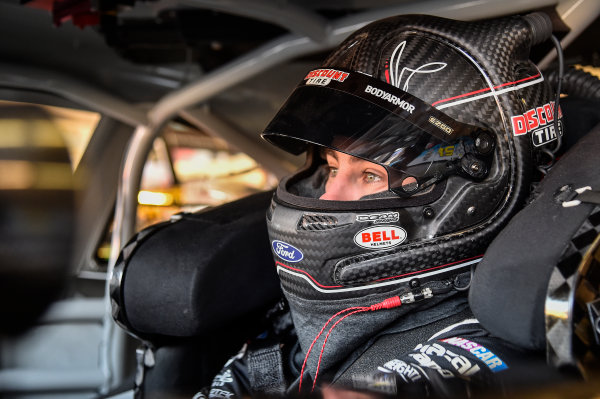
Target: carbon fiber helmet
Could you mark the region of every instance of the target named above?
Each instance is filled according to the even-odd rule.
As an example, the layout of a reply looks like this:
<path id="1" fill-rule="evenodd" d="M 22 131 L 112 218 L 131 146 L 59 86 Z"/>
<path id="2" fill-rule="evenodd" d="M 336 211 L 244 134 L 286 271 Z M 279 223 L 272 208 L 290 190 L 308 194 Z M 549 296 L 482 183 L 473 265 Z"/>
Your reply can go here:
<path id="1" fill-rule="evenodd" d="M 555 128 L 562 134 L 551 91 L 537 67 L 528 58 L 533 39 L 531 24 L 519 16 L 476 22 L 463 22 L 428 16 L 415 15 L 391 17 L 369 24 L 346 39 L 319 68 L 309 72 L 264 131 L 263 138 L 295 155 L 307 151 L 307 163 L 298 173 L 281 181 L 266 217 L 274 256 L 285 294 L 306 300 L 342 300 L 374 294 L 400 293 L 463 273 L 480 260 L 489 242 L 523 204 L 536 173 L 537 152 L 556 140 Z M 326 177 L 317 146 L 334 149 L 385 166 L 389 176 L 389 191 L 352 201 L 319 200 Z"/>

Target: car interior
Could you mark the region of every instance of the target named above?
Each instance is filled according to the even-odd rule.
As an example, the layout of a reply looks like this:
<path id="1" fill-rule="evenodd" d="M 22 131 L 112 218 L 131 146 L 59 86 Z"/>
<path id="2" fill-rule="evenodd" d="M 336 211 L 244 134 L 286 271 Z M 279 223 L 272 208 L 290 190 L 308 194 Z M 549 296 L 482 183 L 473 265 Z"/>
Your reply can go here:
<path id="1" fill-rule="evenodd" d="M 600 3 L 595 0 L 468 1 L 464 0 L 294 0 L 224 1 L 202 0 L 28 0 L 0 0 L 0 127 L 0 199 L 3 204 L 0 276 L 2 327 L 0 334 L 0 398 L 190 398 L 208 383 L 229 357 L 264 327 L 264 314 L 282 298 L 266 232 L 265 215 L 278 180 L 300 167 L 304 161 L 267 144 L 259 135 L 299 81 L 350 33 L 376 19 L 392 15 L 425 13 L 467 21 L 542 11 L 550 16 L 564 57 L 564 70 L 559 80 L 559 56 L 549 40 L 534 46 L 531 57 L 549 81 L 561 81 L 561 105 L 566 124 L 560 156 L 527 205 L 492 243 L 475 274 L 470 295 L 479 306 L 473 312 L 493 328 L 493 333 L 519 346 L 545 351 L 550 365 L 578 378 L 569 386 L 536 386 L 524 391 L 523 396 L 596 397 L 600 391 L 597 374 L 600 339 L 600 258 L 598 190 L 598 154 L 600 143 L 600 50 L 598 43 Z"/>

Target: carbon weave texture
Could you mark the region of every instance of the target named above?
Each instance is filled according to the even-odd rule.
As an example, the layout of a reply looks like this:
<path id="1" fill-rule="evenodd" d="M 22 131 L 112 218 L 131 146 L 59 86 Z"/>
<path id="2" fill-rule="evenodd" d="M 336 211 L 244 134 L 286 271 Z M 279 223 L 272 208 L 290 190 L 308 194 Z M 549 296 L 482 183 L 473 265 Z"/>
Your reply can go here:
<path id="1" fill-rule="evenodd" d="M 527 58 L 529 46 L 531 41 L 527 23 L 520 18 L 513 17 L 481 22 L 461 22 L 426 16 L 413 15 L 385 19 L 362 30 L 355 37 L 351 37 L 324 62 L 327 67 L 348 67 L 385 80 L 383 60 L 388 60 L 395 45 L 406 39 L 406 32 L 417 32 L 445 41 L 474 59 L 482 70 L 491 85 L 499 89 L 505 84 L 540 73 Z M 544 85 L 536 85 L 532 88 L 521 89 L 518 93 L 510 92 L 497 96 L 503 113 L 498 112 L 498 105 L 493 96 L 443 109 L 451 116 L 469 124 L 504 127 L 500 132 L 506 141 L 513 143 L 508 116 L 520 114 L 530 106 L 539 105 L 551 98 L 551 91 Z M 429 103 L 488 88 L 488 83 L 480 79 L 473 79 L 473 65 L 466 66 L 459 62 L 452 62 L 441 73 L 427 74 L 417 74 L 411 78 L 410 92 Z M 414 68 L 444 59 L 444 49 L 430 54 L 419 41 L 407 42 L 402 57 L 402 66 Z M 531 144 L 526 135 L 517 139 L 511 152 L 518 165 L 512 165 L 522 171 L 531 169 Z M 508 154 L 500 155 L 508 160 Z M 515 182 L 520 185 L 525 183 Z"/>
<path id="2" fill-rule="evenodd" d="M 455 48 L 464 51 L 478 62 L 493 85 L 497 86 L 516 80 L 517 65 L 532 72 L 538 72 L 527 60 L 530 35 L 526 22 L 519 18 L 507 18 L 484 22 L 463 22 L 418 15 L 388 18 L 369 26 L 347 40 L 323 64 L 327 67 L 344 67 L 386 80 L 384 75 L 385 67 L 384 62 L 389 59 L 395 46 L 406 39 L 408 34 L 416 32 L 436 40 L 443 40 Z M 465 66 L 467 61 L 449 63 L 443 73 L 425 74 L 418 74 L 411 79 L 422 79 L 410 85 L 410 93 L 431 104 L 461 94 L 487 88 L 487 82 L 473 79 L 473 65 Z M 408 41 L 401 58 L 402 66 L 417 68 L 422 65 L 443 60 L 448 57 L 449 47 L 440 45 L 435 52 L 429 52 L 430 47 L 419 41 Z M 445 110 L 448 114 L 467 123 L 500 118 L 493 100 L 463 105 L 459 108 Z M 347 50 L 350 46 L 353 58 L 349 60 Z M 420 84 L 424 79 L 428 80 L 427 84 Z M 513 98 L 506 103 L 514 104 Z M 498 119 L 490 122 L 497 123 Z"/>
<path id="3" fill-rule="evenodd" d="M 350 287 L 374 282 L 380 279 L 413 274 L 415 279 L 420 279 L 419 272 L 461 261 L 468 258 L 480 255 L 484 249 L 480 241 L 471 241 L 469 245 L 454 247 L 453 241 L 443 242 L 438 241 L 434 246 L 427 242 L 419 242 L 387 250 L 366 250 L 358 246 L 354 240 L 355 235 L 365 228 L 377 226 L 390 226 L 407 227 L 406 224 L 395 223 L 375 224 L 371 222 L 362 222 L 348 223 L 335 229 L 321 230 L 301 230 L 299 221 L 306 216 L 304 211 L 275 204 L 273 208 L 273 220 L 285 220 L 286 224 L 268 223 L 270 240 L 276 239 L 291 245 L 302 252 L 303 256 L 300 262 L 292 263 L 274 254 L 275 259 L 282 268 L 293 271 L 294 276 L 284 271 L 279 273 L 283 285 L 287 291 L 303 298 L 344 298 L 353 296 L 353 293 L 323 293 L 316 290 L 314 284 L 325 290 L 333 290 L 344 287 Z M 369 289 L 369 293 L 387 292 L 399 286 L 391 286 L 386 288 Z M 366 267 L 363 262 L 376 261 Z M 355 221 L 358 214 L 353 214 L 349 216 Z M 331 218 L 328 213 L 322 218 Z M 306 280 L 313 280 L 313 286 Z M 440 279 L 443 273 L 435 278 Z"/>
<path id="4" fill-rule="evenodd" d="M 481 247 L 481 243 L 473 243 L 473 246 L 462 246 L 455 249 L 452 242 L 429 244 L 424 242 L 419 244 L 404 247 L 400 250 L 363 254 L 359 256 L 343 260 L 336 265 L 335 272 L 335 281 L 340 284 L 348 285 L 368 283 L 387 278 L 412 276 L 416 279 L 420 278 L 419 273 L 431 269 L 453 264 L 470 258 L 475 253 L 483 253 L 484 248 Z M 362 263 L 377 259 L 377 262 L 368 263 L 369 267 Z"/>
<path id="5" fill-rule="evenodd" d="M 528 193 L 534 170 L 533 151 L 530 135 L 513 136 L 510 118 L 552 100 L 552 90 L 546 84 L 537 84 L 463 102 L 453 100 L 463 98 L 474 98 L 480 93 L 500 91 L 523 79 L 539 78 L 539 70 L 527 59 L 531 40 L 527 23 L 518 16 L 480 22 L 461 22 L 426 16 L 402 16 L 389 18 L 370 25 L 352 35 L 324 62 L 323 67 L 360 71 L 390 83 L 391 74 L 402 77 L 394 84 L 436 107 L 456 119 L 494 132 L 496 137 L 495 167 L 483 183 L 467 184 L 461 177 L 448 179 L 446 193 L 437 201 L 430 204 L 436 215 L 434 223 L 421 217 L 422 207 L 399 209 L 402 219 L 396 225 L 407 230 L 409 236 L 404 244 L 391 250 L 372 251 L 359 248 L 352 239 L 361 227 L 358 222 L 329 232 L 322 230 L 300 232 L 295 229 L 282 229 L 275 223 L 269 223 L 270 236 L 288 243 L 303 251 L 304 259 L 293 267 L 301 274 L 308 275 L 326 288 L 364 285 L 378 280 L 421 271 L 480 256 L 497 233 L 523 204 Z M 322 296 L 310 284 L 298 283 L 298 277 L 280 273 L 283 285 L 295 294 L 305 298 Z M 285 217 L 295 218 L 296 227 L 303 212 L 282 206 L 288 210 Z M 424 68 L 439 68 L 443 64 L 447 65 L 436 73 L 416 73 Z"/>
<path id="6" fill-rule="evenodd" d="M 302 252 L 303 258 L 300 264 L 292 264 L 274 254 L 275 260 L 295 268 L 299 266 L 323 286 L 332 286 L 339 285 L 332 279 L 331 270 L 327 267 L 323 267 L 323 262 L 329 262 L 347 254 L 360 254 L 363 250 L 356 245 L 353 240 L 354 235 L 363 227 L 357 223 L 330 230 L 307 230 L 299 228 L 301 219 L 305 216 L 305 212 L 277 205 L 274 209 L 274 220 L 279 219 L 287 220 L 285 226 L 269 223 L 268 225 L 270 237 L 291 244 Z M 329 215 L 322 215 L 322 218 L 336 217 Z"/>
<path id="7" fill-rule="evenodd" d="M 408 88 L 411 93 L 431 104 L 441 100 L 488 88 L 488 84 L 499 88 L 508 83 L 540 73 L 527 58 L 531 40 L 527 23 L 518 17 L 513 17 L 481 22 L 459 22 L 440 18 L 416 15 L 388 18 L 363 29 L 355 38 L 351 38 L 326 60 L 325 65 L 347 67 L 348 58 L 343 55 L 350 45 L 354 56 L 349 67 L 386 80 L 385 70 L 394 49 L 399 43 L 406 41 L 401 60 L 401 66 L 416 69 L 420 66 L 447 59 L 449 46 L 432 46 L 436 51 L 430 52 L 431 45 L 426 46 L 419 40 L 406 40 L 410 33 L 416 32 L 450 44 L 454 48 L 464 52 L 476 62 L 489 82 L 473 77 L 479 75 L 474 64 L 468 65 L 466 60 L 449 62 L 444 70 L 436 73 L 414 75 Z M 444 108 L 444 112 L 464 122 L 486 127 L 493 127 L 509 145 L 498 149 L 498 157 L 510 167 L 513 181 L 508 182 L 515 188 L 510 194 L 515 195 L 514 203 L 522 203 L 533 169 L 530 141 L 527 136 L 515 139 L 512 135 L 508 124 L 509 116 L 520 114 L 530 106 L 542 104 L 550 98 L 552 93 L 545 84 L 497 96 L 502 111 L 500 113 L 495 98 L 491 97 Z M 482 198 L 482 190 L 473 189 L 463 197 L 466 203 L 474 203 L 479 214 L 489 214 L 489 204 L 499 204 L 498 192 L 489 195 L 495 198 Z M 442 226 L 442 231 L 454 225 L 454 221 L 448 221 L 448 227 Z M 456 217 L 462 217 L 465 212 L 458 212 Z"/>

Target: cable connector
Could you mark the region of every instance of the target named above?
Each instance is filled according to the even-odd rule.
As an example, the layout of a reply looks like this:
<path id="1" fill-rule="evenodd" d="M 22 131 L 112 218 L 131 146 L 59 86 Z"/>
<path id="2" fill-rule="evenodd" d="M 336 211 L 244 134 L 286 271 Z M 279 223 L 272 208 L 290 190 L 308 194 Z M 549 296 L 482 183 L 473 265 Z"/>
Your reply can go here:
<path id="1" fill-rule="evenodd" d="M 428 288 L 424 288 L 419 292 L 415 293 L 413 292 L 409 292 L 401 296 L 400 299 L 403 303 L 412 303 L 420 301 L 424 299 L 432 298 L 433 294 L 432 289 Z"/>
<path id="2" fill-rule="evenodd" d="M 409 292 L 404 294 L 400 297 L 396 296 L 388 298 L 381 302 L 372 305 L 368 307 L 368 310 L 375 311 L 385 309 L 390 309 L 398 307 L 404 304 L 412 303 L 417 302 L 421 300 L 430 298 L 434 295 L 430 288 L 425 288 L 418 292 Z"/>

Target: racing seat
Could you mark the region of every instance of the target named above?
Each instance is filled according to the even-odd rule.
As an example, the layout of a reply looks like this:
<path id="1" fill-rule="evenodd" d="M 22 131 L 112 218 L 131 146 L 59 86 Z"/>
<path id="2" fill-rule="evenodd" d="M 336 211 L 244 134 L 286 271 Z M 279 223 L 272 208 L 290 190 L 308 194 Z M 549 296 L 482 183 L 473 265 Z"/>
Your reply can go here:
<path id="1" fill-rule="evenodd" d="M 264 192 L 221 206 L 195 213 L 180 214 L 168 221 L 147 228 L 138 233 L 122 250 L 116 265 L 111 284 L 113 315 L 118 324 L 143 342 L 137 351 L 138 368 L 135 378 L 135 398 L 190 398 L 202 387 L 209 384 L 228 358 L 236 353 L 246 340 L 257 335 L 262 329 L 262 318 L 281 298 L 278 278 L 273 264 L 266 226 L 265 215 L 273 192 Z"/>

